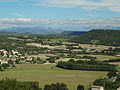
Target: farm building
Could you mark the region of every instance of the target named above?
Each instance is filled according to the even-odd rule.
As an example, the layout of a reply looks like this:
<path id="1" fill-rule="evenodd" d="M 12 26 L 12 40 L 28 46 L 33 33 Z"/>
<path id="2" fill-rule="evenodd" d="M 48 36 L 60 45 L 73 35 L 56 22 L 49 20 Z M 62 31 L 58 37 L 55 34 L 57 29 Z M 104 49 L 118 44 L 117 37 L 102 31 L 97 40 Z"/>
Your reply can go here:
<path id="1" fill-rule="evenodd" d="M 104 87 L 100 86 L 92 86 L 92 90 L 104 90 Z"/>
<path id="2" fill-rule="evenodd" d="M 120 90 L 120 86 L 119 88 L 116 89 L 119 90 Z"/>
<path id="3" fill-rule="evenodd" d="M 116 55 L 116 57 L 120 57 L 120 55 Z"/>
<path id="4" fill-rule="evenodd" d="M 8 64 L 8 62 L 4 60 L 0 60 L 0 61 L 1 66 L 3 64 Z"/>

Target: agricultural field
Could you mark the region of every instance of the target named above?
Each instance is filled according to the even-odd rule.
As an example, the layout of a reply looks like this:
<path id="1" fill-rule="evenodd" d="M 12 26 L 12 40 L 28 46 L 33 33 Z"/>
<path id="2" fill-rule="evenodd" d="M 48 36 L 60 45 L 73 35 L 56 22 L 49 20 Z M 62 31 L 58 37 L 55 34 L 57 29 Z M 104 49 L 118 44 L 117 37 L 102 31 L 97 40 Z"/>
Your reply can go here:
<path id="1" fill-rule="evenodd" d="M 40 85 L 40 87 L 42 87 L 46 84 L 49 84 L 57 82 L 62 82 L 66 84 L 67 84 L 68 88 L 70 88 L 70 90 L 75 90 L 75 88 L 76 88 L 78 84 L 82 84 L 85 85 L 85 88 L 88 88 L 90 84 L 91 85 L 94 80 L 101 77 L 105 77 L 107 73 L 108 72 L 92 71 L 86 71 L 74 70 L 70 71 L 72 70 L 66 70 L 58 68 L 55 67 L 55 64 L 43 65 L 27 64 L 17 64 L 15 68 L 6 70 L 7 71 L 1 72 L 0 73 L 0 79 L 7 77 L 12 78 L 16 78 L 17 80 L 24 81 L 38 81 Z M 53 67 L 55 68 L 50 68 Z M 89 74 L 89 78 L 88 76 Z"/>
<path id="2" fill-rule="evenodd" d="M 95 49 L 100 50 L 109 49 L 110 47 L 115 48 L 117 47 L 111 46 L 99 45 L 96 46 L 94 45 L 91 46 L 90 44 L 79 44 L 79 46 L 81 46 L 83 48 Z"/>
<path id="3" fill-rule="evenodd" d="M 37 55 L 30 55 L 30 57 L 35 57 L 35 58 L 39 57 L 43 60 L 44 60 L 50 56 L 57 56 L 54 54 L 39 54 Z"/>
<path id="4" fill-rule="evenodd" d="M 51 39 L 49 40 L 43 42 L 50 44 L 53 43 L 58 43 L 62 41 L 62 43 L 67 41 L 69 39 Z"/>
<path id="5" fill-rule="evenodd" d="M 113 56 L 105 55 L 90 55 L 86 54 L 84 55 L 90 56 L 97 57 L 98 62 L 99 61 L 102 61 L 112 59 L 116 59 L 120 58 L 120 57 Z M 85 56 L 83 55 L 78 55 L 81 56 Z"/>
<path id="6" fill-rule="evenodd" d="M 46 47 L 50 49 L 66 49 L 66 46 L 61 46 L 63 45 L 59 46 L 53 46 L 47 45 L 43 45 L 36 43 L 27 43 L 26 45 L 30 46 L 43 47 L 45 48 Z"/>
<path id="7" fill-rule="evenodd" d="M 94 45 L 91 46 L 90 44 L 79 44 L 79 46 L 74 46 L 75 47 L 79 47 L 80 45 L 80 47 L 88 49 L 92 49 L 101 50 L 110 49 L 108 48 L 112 47 L 113 49 L 117 47 L 112 46 L 107 46 L 101 45 L 97 45 L 97 47 Z M 46 47 L 50 49 L 66 49 L 66 46 L 63 45 L 57 46 L 43 45 L 36 43 L 28 43 L 25 45 L 33 46 L 42 47 Z M 76 43 L 62 42 L 64 43 L 62 44 L 78 44 Z M 78 51 L 79 51 L 79 50 L 78 49 Z"/>

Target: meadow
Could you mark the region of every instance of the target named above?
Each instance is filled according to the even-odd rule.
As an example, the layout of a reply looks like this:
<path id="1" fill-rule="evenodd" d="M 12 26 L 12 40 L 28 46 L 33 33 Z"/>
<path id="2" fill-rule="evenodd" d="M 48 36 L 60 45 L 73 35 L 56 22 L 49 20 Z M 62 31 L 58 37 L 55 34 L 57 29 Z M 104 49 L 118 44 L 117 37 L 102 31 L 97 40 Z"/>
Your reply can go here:
<path id="1" fill-rule="evenodd" d="M 57 82 L 62 82 L 66 84 L 67 84 L 68 88 L 71 90 L 75 90 L 77 86 L 77 85 L 81 84 L 85 86 L 85 88 L 87 88 L 91 85 L 94 80 L 101 77 L 105 77 L 107 73 L 108 72 L 92 71 L 87 71 L 71 70 L 66 70 L 55 67 L 55 64 L 40 65 L 24 64 L 17 64 L 15 68 L 6 70 L 7 71 L 0 72 L 0 79 L 7 77 L 12 78 L 14 78 L 21 81 L 38 81 L 40 85 L 40 87 L 42 87 L 46 84 L 49 84 Z M 53 67 L 55 68 L 50 68 Z"/>

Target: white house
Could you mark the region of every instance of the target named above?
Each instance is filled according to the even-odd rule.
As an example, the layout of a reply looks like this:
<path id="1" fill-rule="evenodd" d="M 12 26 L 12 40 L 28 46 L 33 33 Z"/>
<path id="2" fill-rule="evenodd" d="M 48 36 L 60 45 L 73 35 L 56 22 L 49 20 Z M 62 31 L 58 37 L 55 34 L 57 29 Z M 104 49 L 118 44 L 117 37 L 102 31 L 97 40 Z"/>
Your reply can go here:
<path id="1" fill-rule="evenodd" d="M 0 61 L 1 66 L 3 64 L 8 64 L 8 62 L 4 60 L 0 60 Z"/>
<path id="2" fill-rule="evenodd" d="M 13 51 L 12 49 L 12 52 L 14 55 L 19 53 L 17 51 Z"/>
<path id="3" fill-rule="evenodd" d="M 92 86 L 92 90 L 104 90 L 104 87 L 100 86 Z"/>
<path id="4" fill-rule="evenodd" d="M 120 55 L 116 55 L 116 57 L 120 57 Z"/>
<path id="5" fill-rule="evenodd" d="M 119 88 L 116 89 L 119 90 L 120 90 L 120 86 Z"/>

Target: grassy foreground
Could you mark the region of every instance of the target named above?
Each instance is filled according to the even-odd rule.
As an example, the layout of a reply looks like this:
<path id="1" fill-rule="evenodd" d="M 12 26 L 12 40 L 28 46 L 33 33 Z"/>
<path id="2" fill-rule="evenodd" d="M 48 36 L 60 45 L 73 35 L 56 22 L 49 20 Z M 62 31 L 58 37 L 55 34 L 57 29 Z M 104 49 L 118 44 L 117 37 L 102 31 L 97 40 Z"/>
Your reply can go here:
<path id="1" fill-rule="evenodd" d="M 16 65 L 16 68 L 7 70 L 3 72 L 0 72 L 0 79 L 5 78 L 3 77 L 16 78 L 18 80 L 25 81 L 29 80 L 30 81 L 38 81 L 40 85 L 40 87 L 42 87 L 46 84 L 49 84 L 57 82 L 62 82 L 66 84 L 67 84 L 68 88 L 71 90 L 75 90 L 78 84 L 83 84 L 87 88 L 92 82 L 93 81 L 98 78 L 103 77 L 107 74 L 107 72 L 91 71 L 87 71 L 71 70 L 67 70 L 61 69 L 54 67 L 56 68 L 50 68 L 56 66 L 54 65 L 30 65 L 32 64 L 28 65 L 23 64 L 21 65 Z"/>

